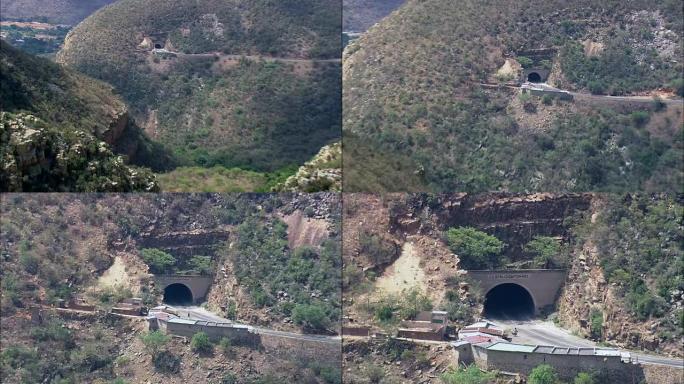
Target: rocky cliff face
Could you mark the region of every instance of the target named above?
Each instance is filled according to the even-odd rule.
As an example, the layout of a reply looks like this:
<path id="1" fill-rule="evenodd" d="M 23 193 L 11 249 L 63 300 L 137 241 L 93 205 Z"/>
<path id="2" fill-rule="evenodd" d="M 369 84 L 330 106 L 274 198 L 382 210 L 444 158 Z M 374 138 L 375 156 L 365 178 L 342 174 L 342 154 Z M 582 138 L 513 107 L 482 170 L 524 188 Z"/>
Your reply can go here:
<path id="1" fill-rule="evenodd" d="M 28 114 L 14 114 L 3 112 L 0 116 L 0 137 L 2 137 L 2 156 L 0 160 L 0 189 L 4 191 L 107 191 L 111 192 L 146 191 L 159 191 L 153 173 L 146 170 L 127 165 L 121 157 L 114 154 L 106 143 L 83 132 L 79 135 L 70 135 L 49 126 L 38 117 Z"/>
<path id="2" fill-rule="evenodd" d="M 576 212 L 588 209 L 591 201 L 591 194 L 533 194 L 529 195 L 489 194 L 472 195 L 468 194 L 442 194 L 440 195 L 415 195 L 404 204 L 394 205 L 391 227 L 395 232 L 407 234 L 424 234 L 440 237 L 442 232 L 451 227 L 472 226 L 493 235 L 508 244 L 505 253 L 514 260 L 522 255 L 522 246 L 536 236 L 567 236 L 567 229 L 563 221 Z"/>
<path id="3" fill-rule="evenodd" d="M 642 349 L 682 357 L 681 336 L 668 340 L 662 337 L 663 317 L 652 317 L 645 320 L 638 320 L 628 309 L 623 296 L 619 294 L 619 286 L 615 283 L 610 283 L 606 280 L 604 270 L 601 266 L 601 256 L 595 241 L 591 238 L 585 242 L 578 245 L 572 256 L 567 282 L 558 301 L 558 318 L 563 326 L 585 336 L 630 349 Z M 605 214 L 605 208 L 600 198 L 591 203 L 591 222 L 595 223 L 599 215 Z M 682 308 L 682 291 L 673 291 L 670 300 L 674 307 Z M 592 335 L 592 312 L 599 318 L 598 331 L 602 335 Z"/>

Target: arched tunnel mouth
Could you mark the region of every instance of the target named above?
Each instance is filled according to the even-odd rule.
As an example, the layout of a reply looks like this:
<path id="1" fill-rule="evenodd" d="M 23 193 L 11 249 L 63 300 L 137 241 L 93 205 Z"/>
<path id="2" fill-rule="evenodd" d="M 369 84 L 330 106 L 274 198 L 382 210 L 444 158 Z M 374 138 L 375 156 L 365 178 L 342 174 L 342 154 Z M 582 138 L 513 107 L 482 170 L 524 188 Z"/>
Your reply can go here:
<path id="1" fill-rule="evenodd" d="M 163 302 L 167 304 L 174 305 L 189 305 L 193 304 L 193 298 L 191 290 L 187 286 L 179 283 L 171 284 L 164 289 L 164 293 Z"/>
<path id="2" fill-rule="evenodd" d="M 511 283 L 505 283 L 495 287 L 488 292 L 485 297 L 484 308 L 484 316 L 488 318 L 521 320 L 528 319 L 534 316 L 535 311 L 534 302 L 529 292 L 523 287 L 517 284 Z"/>
<path id="3" fill-rule="evenodd" d="M 529 72 L 527 79 L 530 82 L 535 83 L 539 83 L 543 80 L 542 79 L 539 73 L 535 72 L 531 72 L 530 74 Z"/>
<path id="4" fill-rule="evenodd" d="M 155 45 L 154 43 L 154 48 L 157 49 L 161 49 L 162 47 L 162 45 L 158 43 L 156 43 Z"/>

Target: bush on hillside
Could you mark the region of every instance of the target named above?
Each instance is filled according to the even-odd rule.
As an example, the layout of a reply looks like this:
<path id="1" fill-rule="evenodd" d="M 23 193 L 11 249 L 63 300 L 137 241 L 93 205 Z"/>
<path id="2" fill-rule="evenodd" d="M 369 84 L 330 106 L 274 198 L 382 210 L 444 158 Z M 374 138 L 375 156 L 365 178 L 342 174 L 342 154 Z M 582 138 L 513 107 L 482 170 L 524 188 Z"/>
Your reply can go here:
<path id="1" fill-rule="evenodd" d="M 441 379 L 444 384 L 488 384 L 496 377 L 495 373 L 491 372 L 482 372 L 476 365 L 472 364 L 465 368 L 450 369 L 441 376 Z"/>
<path id="2" fill-rule="evenodd" d="M 176 259 L 171 255 L 161 250 L 157 249 L 146 248 L 140 251 L 142 257 L 144 261 L 149 267 L 151 272 L 155 274 L 167 274 L 172 272 L 173 268 L 176 264 Z"/>
<path id="3" fill-rule="evenodd" d="M 492 269 L 498 267 L 501 263 L 499 257 L 505 246 L 506 245 L 495 237 L 471 227 L 449 228 L 446 233 L 446 241 L 449 247 L 459 258 L 459 267 L 463 269 Z"/>
<path id="4" fill-rule="evenodd" d="M 198 332 L 193 335 L 191 339 L 191 349 L 195 352 L 202 354 L 207 354 L 213 352 L 213 345 L 208 336 L 205 332 Z"/>
<path id="5" fill-rule="evenodd" d="M 527 381 L 531 384 L 557 384 L 559 381 L 558 377 L 553 367 L 547 364 L 543 364 L 534 368 L 530 373 Z"/>

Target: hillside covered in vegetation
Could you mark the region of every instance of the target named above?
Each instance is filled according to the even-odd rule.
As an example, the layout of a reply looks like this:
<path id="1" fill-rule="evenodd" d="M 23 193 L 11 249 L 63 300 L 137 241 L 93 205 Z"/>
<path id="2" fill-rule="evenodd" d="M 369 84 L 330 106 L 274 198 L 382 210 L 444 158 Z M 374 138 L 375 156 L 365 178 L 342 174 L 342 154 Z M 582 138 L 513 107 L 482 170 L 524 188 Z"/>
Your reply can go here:
<path id="1" fill-rule="evenodd" d="M 324 146 L 340 136 L 340 45 L 339 3 L 335 1 L 228 1 L 202 0 L 194 2 L 167 0 L 122 0 L 97 12 L 72 30 L 58 56 L 58 61 L 113 85 L 131 106 L 136 118 L 151 137 L 169 147 L 174 153 L 179 165 L 209 167 L 218 166 L 263 172 L 271 172 L 290 166 L 299 166 L 312 157 Z"/>
<path id="2" fill-rule="evenodd" d="M 150 142 L 128 116 L 128 108 L 113 92 L 111 86 L 63 68 L 47 60 L 26 54 L 0 40 L 0 71 L 2 75 L 0 91 L 0 105 L 2 112 L 0 119 L 1 144 L 0 149 L 0 183 L 3 191 L 156 191 L 158 187 L 151 171 L 126 165 L 126 158 L 137 163 L 154 166 L 154 158 L 163 162 L 159 148 Z"/>
<path id="3" fill-rule="evenodd" d="M 486 2 L 477 1 L 411 0 L 345 48 L 343 64 L 345 191 L 453 191 L 634 191 L 678 191 L 682 184 L 683 130 L 681 100 L 674 101 L 684 93 L 682 74 L 682 3 L 673 0 L 620 2 L 611 0 Z M 575 93 L 574 100 L 524 95 L 517 89 L 525 69 L 548 70 L 547 84 Z"/>
<path id="4" fill-rule="evenodd" d="M 160 304 L 164 293 L 154 282 L 153 273 L 192 273 L 214 277 L 206 302 L 207 308 L 238 322 L 279 330 L 324 332 L 339 329 L 340 212 L 338 196 L 331 194 L 282 195 L 270 194 L 10 194 L 3 196 L 0 214 L 0 258 L 2 349 L 0 353 L 1 382 L 78 382 L 133 383 L 162 380 L 176 384 L 187 382 L 234 383 L 271 383 L 286 382 L 339 383 L 340 373 L 336 366 L 320 365 L 290 358 L 227 342 L 211 346 L 213 353 L 200 353 L 184 342 L 147 331 L 144 317 L 118 317 L 105 313 L 124 298 L 139 297 L 148 308 Z M 100 312 L 58 310 L 59 302 L 80 299 L 95 306 Z M 164 353 L 150 352 L 150 344 Z"/>

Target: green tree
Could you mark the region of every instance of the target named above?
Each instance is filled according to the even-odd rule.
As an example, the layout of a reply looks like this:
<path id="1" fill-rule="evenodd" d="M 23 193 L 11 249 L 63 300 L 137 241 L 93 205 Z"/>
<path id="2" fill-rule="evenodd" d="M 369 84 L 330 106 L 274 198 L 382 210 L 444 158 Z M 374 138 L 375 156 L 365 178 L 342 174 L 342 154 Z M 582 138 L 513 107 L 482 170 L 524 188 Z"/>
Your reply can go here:
<path id="1" fill-rule="evenodd" d="M 446 234 L 446 240 L 451 250 L 459 256 L 460 260 L 460 267 L 467 269 L 483 269 L 494 268 L 500 265 L 498 258 L 505 246 L 505 244 L 495 237 L 471 227 L 449 228 Z"/>
<path id="2" fill-rule="evenodd" d="M 495 374 L 490 372 L 483 372 L 475 365 L 471 365 L 465 368 L 451 369 L 443 374 L 441 377 L 442 382 L 446 384 L 486 384 L 495 378 Z"/>
<path id="3" fill-rule="evenodd" d="M 558 378 L 556 373 L 552 366 L 547 364 L 543 364 L 534 368 L 531 372 L 529 376 L 528 380 L 530 384 L 554 384 L 558 383 Z"/>
<path id="4" fill-rule="evenodd" d="M 154 332 L 149 332 L 141 337 L 141 339 L 146 349 L 154 358 L 159 355 L 160 352 L 163 351 L 166 345 L 171 338 L 160 331 L 152 331 Z"/>
<path id="5" fill-rule="evenodd" d="M 328 325 L 328 319 L 323 309 L 319 305 L 297 304 L 292 311 L 292 320 L 296 323 L 308 328 L 323 330 Z"/>
<path id="6" fill-rule="evenodd" d="M 210 340 L 208 336 L 205 332 L 199 332 L 194 334 L 191 340 L 191 349 L 196 352 L 201 353 L 210 353 L 213 349 L 213 345 Z"/>
<path id="7" fill-rule="evenodd" d="M 152 248 L 146 248 L 141 250 L 141 255 L 144 261 L 149 267 L 151 272 L 157 274 L 162 274 L 171 272 L 176 263 L 176 259 L 171 255 L 161 250 Z"/>
<path id="8" fill-rule="evenodd" d="M 534 263 L 536 267 L 545 268 L 560 267 L 562 263 L 558 261 L 561 250 L 560 242 L 557 238 L 545 236 L 536 236 L 524 246 L 524 251 L 534 256 Z"/>

